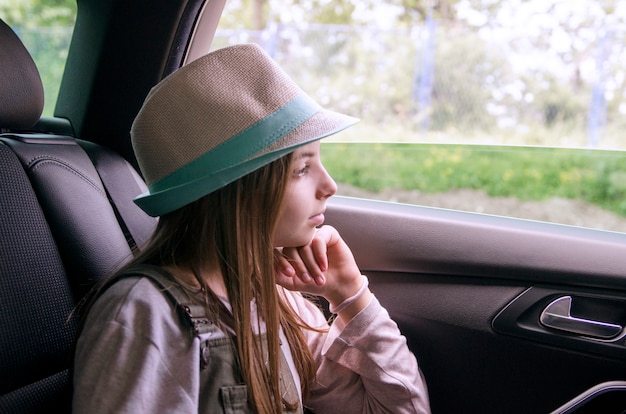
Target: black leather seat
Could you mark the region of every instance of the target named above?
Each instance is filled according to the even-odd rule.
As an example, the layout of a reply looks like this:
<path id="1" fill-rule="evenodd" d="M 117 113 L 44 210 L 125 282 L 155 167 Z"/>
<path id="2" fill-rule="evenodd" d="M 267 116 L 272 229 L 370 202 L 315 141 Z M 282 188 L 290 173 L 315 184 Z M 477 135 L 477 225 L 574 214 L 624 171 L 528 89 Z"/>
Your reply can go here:
<path id="1" fill-rule="evenodd" d="M 68 371 L 73 340 L 76 333 L 76 322 L 67 318 L 76 302 L 56 243 L 32 187 L 15 154 L 6 146 L 0 143 L 0 332 L 0 371 L 0 413 L 23 413 L 42 412 L 47 409 L 68 412 L 70 385 Z"/>
<path id="2" fill-rule="evenodd" d="M 112 272 L 122 263 L 132 257 L 131 247 L 118 219 L 97 171 L 88 155 L 72 137 L 19 134 L 4 134 L 2 141 L 13 150 L 22 164 L 31 182 L 55 239 L 76 298 L 81 297 L 93 284 Z M 140 187 L 137 182 L 136 188 L 139 195 Z M 132 203 L 132 196 L 127 200 Z M 154 222 L 150 217 L 147 222 Z"/>
<path id="3" fill-rule="evenodd" d="M 70 412 L 71 394 L 70 366 L 78 321 L 70 316 L 78 301 L 93 284 L 113 271 L 131 257 L 134 249 L 148 238 L 157 222 L 135 206 L 131 198 L 145 190 L 143 181 L 129 163 L 108 149 L 71 137 L 28 132 L 40 117 L 43 106 L 43 90 L 37 69 L 32 59 L 13 31 L 0 19 L 0 132 L 0 206 L 0 341 L 0 413 Z M 118 185 L 105 187 L 101 177 Z"/>

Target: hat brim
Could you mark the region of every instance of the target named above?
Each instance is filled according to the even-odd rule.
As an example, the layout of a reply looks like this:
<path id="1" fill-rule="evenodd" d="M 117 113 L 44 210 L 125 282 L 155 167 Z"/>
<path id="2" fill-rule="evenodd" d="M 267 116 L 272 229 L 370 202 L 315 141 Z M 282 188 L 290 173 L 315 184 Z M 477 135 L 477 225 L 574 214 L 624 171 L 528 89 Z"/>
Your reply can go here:
<path id="1" fill-rule="evenodd" d="M 151 216 L 160 216 L 178 209 L 211 193 L 216 190 L 225 186 L 265 165 L 270 163 L 306 144 L 337 133 L 357 123 L 359 119 L 336 112 L 322 109 L 279 140 L 275 146 L 269 148 L 267 152 L 228 168 L 202 175 L 198 174 L 185 180 L 180 180 L 184 183 L 156 190 L 152 188 L 147 192 L 134 199 L 135 203 Z"/>

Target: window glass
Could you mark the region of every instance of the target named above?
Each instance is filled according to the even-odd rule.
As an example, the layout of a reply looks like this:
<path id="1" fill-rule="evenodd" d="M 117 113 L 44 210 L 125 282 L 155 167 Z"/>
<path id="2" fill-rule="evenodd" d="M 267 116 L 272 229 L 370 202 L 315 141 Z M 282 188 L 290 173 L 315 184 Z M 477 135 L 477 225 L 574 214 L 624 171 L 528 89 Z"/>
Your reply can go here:
<path id="1" fill-rule="evenodd" d="M 43 115 L 52 117 L 66 60 L 76 15 L 76 0 L 0 0 L 0 17 L 13 29 L 29 51 L 39 70 L 44 87 L 44 97 L 45 101 Z"/>
<path id="2" fill-rule="evenodd" d="M 259 42 L 305 90 L 324 106 L 362 118 L 358 125 L 323 141 L 324 162 L 340 186 L 339 194 L 508 216 L 626 232 L 626 136 L 623 132 L 626 122 L 626 2 L 582 0 L 486 0 L 412 1 L 242 0 L 227 3 L 212 48 L 246 42 Z"/>

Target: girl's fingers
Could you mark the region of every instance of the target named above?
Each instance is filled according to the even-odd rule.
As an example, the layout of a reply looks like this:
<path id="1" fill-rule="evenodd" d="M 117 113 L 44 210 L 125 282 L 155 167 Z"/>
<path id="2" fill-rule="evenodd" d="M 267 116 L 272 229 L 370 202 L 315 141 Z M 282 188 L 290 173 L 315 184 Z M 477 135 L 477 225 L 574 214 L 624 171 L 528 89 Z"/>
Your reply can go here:
<path id="1" fill-rule="evenodd" d="M 315 260 L 315 255 L 310 247 L 306 247 L 294 248 L 283 248 L 282 251 L 283 260 L 287 261 L 293 270 L 296 277 L 302 284 L 298 290 L 305 290 L 309 289 L 312 283 L 319 286 L 323 285 L 325 282 L 325 276 Z"/>
<path id="2" fill-rule="evenodd" d="M 306 246 L 277 249 L 276 270 L 276 282 L 286 289 L 319 295 L 339 303 L 344 299 L 354 293 L 355 283 L 360 282 L 361 274 L 359 269 L 349 248 L 335 229 L 329 226 L 323 226 L 317 230 L 312 240 Z"/>
<path id="3" fill-rule="evenodd" d="M 283 253 L 286 257 L 289 263 L 295 271 L 295 275 L 304 283 L 309 283 L 313 280 L 312 273 L 312 269 L 310 269 L 310 253 L 305 250 L 293 248 L 283 248 Z"/>
<path id="4" fill-rule="evenodd" d="M 277 249 L 274 250 L 275 264 L 276 272 L 284 275 L 287 277 L 291 277 L 295 276 L 296 272 L 295 270 L 281 251 Z"/>
<path id="5" fill-rule="evenodd" d="M 326 287 L 326 272 L 329 271 L 329 254 L 333 251 L 336 257 L 337 232 L 334 228 L 327 226 L 322 226 L 316 233 L 310 243 L 305 246 L 297 247 L 286 247 L 281 249 L 277 249 L 276 269 L 278 274 L 284 276 L 278 282 L 283 286 L 290 289 L 311 292 L 315 291 L 320 292 L 319 288 Z"/>
<path id="6" fill-rule="evenodd" d="M 318 232 L 311 242 L 310 247 L 312 254 L 311 261 L 319 268 L 320 272 L 325 272 L 328 268 L 327 245 L 328 242 L 324 236 Z"/>
<path id="7" fill-rule="evenodd" d="M 301 260 L 307 274 L 316 284 L 320 286 L 324 284 L 325 279 L 324 275 L 326 259 L 325 257 L 326 253 L 325 244 L 315 237 L 312 242 L 308 245 L 297 249 L 297 253 Z"/>
<path id="8" fill-rule="evenodd" d="M 302 290 L 303 288 L 301 280 L 297 275 L 298 272 L 289 259 L 280 249 L 275 249 L 275 271 L 276 283 L 285 288 L 291 290 Z"/>

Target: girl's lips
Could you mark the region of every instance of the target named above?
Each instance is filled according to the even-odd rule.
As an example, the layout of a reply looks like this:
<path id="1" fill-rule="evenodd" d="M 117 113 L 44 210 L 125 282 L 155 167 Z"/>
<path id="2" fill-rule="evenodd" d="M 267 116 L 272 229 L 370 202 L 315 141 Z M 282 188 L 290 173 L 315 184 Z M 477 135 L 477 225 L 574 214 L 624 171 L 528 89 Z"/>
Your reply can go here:
<path id="1" fill-rule="evenodd" d="M 316 226 L 319 225 L 323 224 L 325 219 L 324 213 L 320 213 L 310 217 L 309 221 L 310 219 Z"/>

